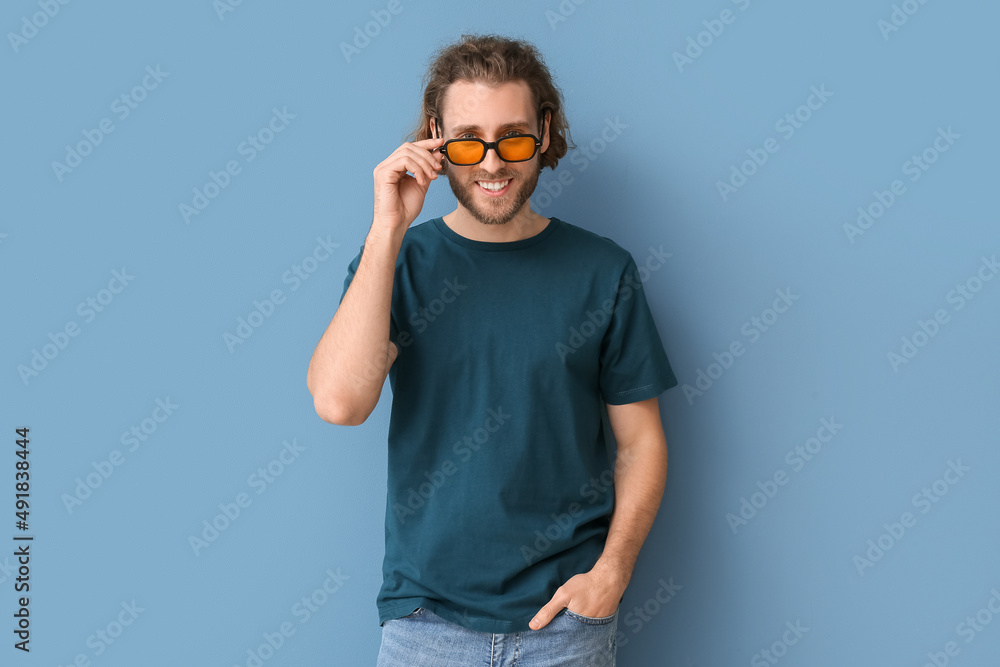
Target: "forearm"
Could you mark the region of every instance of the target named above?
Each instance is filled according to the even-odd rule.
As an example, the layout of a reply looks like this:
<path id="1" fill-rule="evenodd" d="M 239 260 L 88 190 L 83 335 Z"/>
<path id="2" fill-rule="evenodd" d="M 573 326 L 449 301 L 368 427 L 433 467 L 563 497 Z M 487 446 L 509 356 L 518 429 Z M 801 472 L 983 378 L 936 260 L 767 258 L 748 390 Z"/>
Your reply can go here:
<path id="1" fill-rule="evenodd" d="M 319 414 L 329 421 L 337 423 L 361 423 L 376 405 L 390 364 L 395 357 L 396 350 L 389 340 L 390 310 L 396 261 L 405 231 L 389 232 L 373 226 L 367 237 L 357 270 L 339 307 L 313 353 L 307 375 L 307 384 Z"/>
<path id="2" fill-rule="evenodd" d="M 625 446 L 619 445 L 614 474 L 615 505 L 604 550 L 595 567 L 617 572 L 627 586 L 639 552 L 652 526 L 664 492 L 667 469 L 667 447 L 662 431 Z"/>

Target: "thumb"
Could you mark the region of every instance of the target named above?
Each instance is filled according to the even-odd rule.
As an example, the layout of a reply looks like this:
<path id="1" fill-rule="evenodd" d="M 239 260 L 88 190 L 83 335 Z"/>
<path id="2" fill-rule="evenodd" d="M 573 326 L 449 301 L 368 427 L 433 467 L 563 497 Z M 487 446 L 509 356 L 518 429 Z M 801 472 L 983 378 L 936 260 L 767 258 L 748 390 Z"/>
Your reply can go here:
<path id="1" fill-rule="evenodd" d="M 534 630 L 538 630 L 546 626 L 554 617 L 554 616 L 566 606 L 558 590 L 551 600 L 539 610 L 529 623 L 529 627 Z"/>

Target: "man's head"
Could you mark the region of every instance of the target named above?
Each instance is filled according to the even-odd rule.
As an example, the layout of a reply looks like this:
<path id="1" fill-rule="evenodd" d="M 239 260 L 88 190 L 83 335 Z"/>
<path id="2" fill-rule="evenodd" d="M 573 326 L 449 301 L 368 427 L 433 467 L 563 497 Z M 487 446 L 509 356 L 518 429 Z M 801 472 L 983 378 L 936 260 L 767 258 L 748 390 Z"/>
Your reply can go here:
<path id="1" fill-rule="evenodd" d="M 560 158 L 566 154 L 568 127 L 563 110 L 562 98 L 537 50 L 527 42 L 492 35 L 480 36 L 464 35 L 459 42 L 441 49 L 435 56 L 426 76 L 421 117 L 412 141 L 436 137 L 438 127 L 446 139 L 475 137 L 490 143 L 512 133 L 534 134 L 542 142 L 534 158 L 521 162 L 504 162 L 494 149 L 489 149 L 481 163 L 468 166 L 457 166 L 445 160 L 443 169 L 459 204 L 483 224 L 505 224 L 519 213 L 536 187 L 541 169 L 546 166 L 554 169 Z M 510 180 L 500 195 L 492 194 L 478 183 Z"/>

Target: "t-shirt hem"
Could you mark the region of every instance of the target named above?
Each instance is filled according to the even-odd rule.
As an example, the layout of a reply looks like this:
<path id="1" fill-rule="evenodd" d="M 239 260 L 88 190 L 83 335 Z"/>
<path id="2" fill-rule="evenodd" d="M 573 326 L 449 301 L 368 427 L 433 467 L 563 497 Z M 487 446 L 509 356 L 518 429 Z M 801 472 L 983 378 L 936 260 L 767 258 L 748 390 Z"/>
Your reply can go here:
<path id="1" fill-rule="evenodd" d="M 424 598 L 408 598 L 403 602 L 380 609 L 379 624 L 383 625 L 385 621 L 399 618 L 412 613 L 415 608 L 421 607 L 429 610 L 443 619 L 469 629 L 482 632 L 501 633 L 521 632 L 530 630 L 529 623 L 534 614 L 511 621 L 477 617 L 455 611 L 437 601 Z"/>
<path id="2" fill-rule="evenodd" d="M 637 402 L 658 396 L 668 389 L 678 385 L 679 383 L 676 377 L 672 376 L 667 380 L 663 380 L 632 389 L 603 396 L 603 400 L 607 403 L 613 405 L 620 405 Z"/>

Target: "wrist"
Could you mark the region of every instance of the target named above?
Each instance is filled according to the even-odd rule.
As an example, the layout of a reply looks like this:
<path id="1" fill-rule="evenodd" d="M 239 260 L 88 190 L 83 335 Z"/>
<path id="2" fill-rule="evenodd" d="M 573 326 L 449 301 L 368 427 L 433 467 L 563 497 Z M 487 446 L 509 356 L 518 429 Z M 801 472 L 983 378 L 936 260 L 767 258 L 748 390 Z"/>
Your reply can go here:
<path id="1" fill-rule="evenodd" d="M 600 557 L 592 569 L 592 572 L 613 579 L 624 589 L 629 583 L 635 562 L 630 562 L 626 559 L 614 556 L 609 554 L 605 554 Z"/>
<path id="2" fill-rule="evenodd" d="M 386 245 L 395 247 L 397 251 L 402 242 L 403 237 L 407 229 L 385 224 L 380 224 L 376 219 L 373 223 L 366 237 L 365 246 Z"/>

